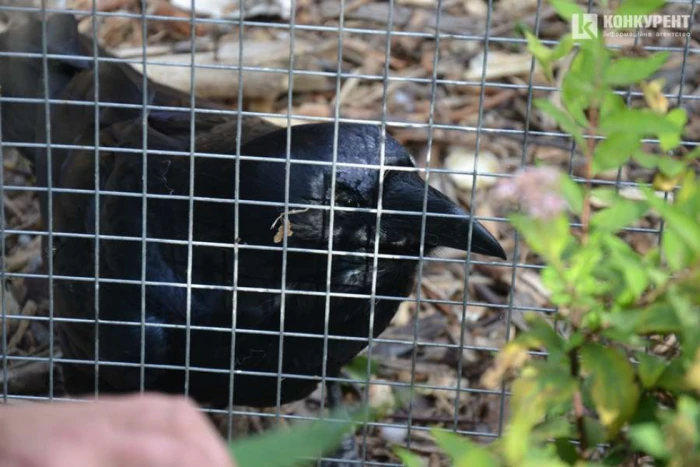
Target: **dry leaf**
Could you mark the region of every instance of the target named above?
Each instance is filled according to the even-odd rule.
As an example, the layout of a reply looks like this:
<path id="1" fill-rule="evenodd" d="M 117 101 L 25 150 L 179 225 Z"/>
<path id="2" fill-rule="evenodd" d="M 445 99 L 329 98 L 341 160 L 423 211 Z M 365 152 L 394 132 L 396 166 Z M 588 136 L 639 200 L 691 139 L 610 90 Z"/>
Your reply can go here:
<path id="1" fill-rule="evenodd" d="M 663 88 L 665 83 L 665 79 L 659 79 L 644 83 L 641 84 L 645 101 L 650 108 L 655 111 L 664 114 L 668 112 L 669 103 L 663 92 Z"/>
<path id="2" fill-rule="evenodd" d="M 485 388 L 492 389 L 497 389 L 502 383 L 504 379 L 523 366 L 529 358 L 527 348 L 518 343 L 510 342 L 497 356 L 494 365 L 485 372 L 481 379 L 481 383 Z"/>
<path id="3" fill-rule="evenodd" d="M 468 172 L 473 172 L 476 164 L 476 189 L 483 188 L 494 185 L 499 179 L 491 175 L 502 172 L 499 159 L 493 153 L 486 151 L 479 151 L 478 159 L 474 151 L 461 147 L 452 147 L 444 162 L 444 168 L 458 172 L 466 172 L 462 174 L 456 173 L 450 173 L 449 176 L 455 185 L 460 189 L 466 192 L 471 192 L 474 176 Z"/>
<path id="4" fill-rule="evenodd" d="M 374 409 L 377 409 L 383 412 L 392 409 L 395 405 L 395 401 L 392 388 L 389 384 L 376 384 L 381 382 L 381 380 L 374 380 L 369 388 L 369 406 Z"/>
<path id="5" fill-rule="evenodd" d="M 285 233 L 285 223 L 283 219 L 286 215 L 282 212 L 274 221 L 269 229 L 273 229 L 278 225 L 278 229 L 273 239 L 274 243 L 279 243 L 283 240 Z M 291 210 L 288 212 L 286 226 L 286 236 L 290 238 L 293 234 L 292 228 L 292 224 L 288 217 L 288 216 L 305 212 L 309 210 L 309 207 L 304 209 Z"/>
<path id="6" fill-rule="evenodd" d="M 528 53 L 509 53 L 497 51 L 489 51 L 486 66 L 486 70 L 484 74 L 484 52 L 477 54 L 470 62 L 469 67 L 465 72 L 463 78 L 470 81 L 478 81 L 482 79 L 482 73 L 485 80 L 490 80 L 507 77 L 516 76 L 525 76 L 529 75 L 532 64 L 532 55 Z M 537 65 L 535 71 L 540 70 Z"/>
<path id="7" fill-rule="evenodd" d="M 237 3 L 230 0 L 197 0 L 195 4 L 195 10 L 197 14 L 215 17 L 223 16 L 223 12 L 230 8 L 232 4 Z M 186 11 L 190 10 L 192 4 L 191 0 L 171 0 L 171 3 L 176 7 Z"/>
<path id="8" fill-rule="evenodd" d="M 274 243 L 280 243 L 282 242 L 284 237 L 284 232 L 283 234 L 285 223 L 281 223 L 273 239 Z M 293 233 L 290 222 L 286 222 L 286 233 L 287 237 L 292 237 Z"/>

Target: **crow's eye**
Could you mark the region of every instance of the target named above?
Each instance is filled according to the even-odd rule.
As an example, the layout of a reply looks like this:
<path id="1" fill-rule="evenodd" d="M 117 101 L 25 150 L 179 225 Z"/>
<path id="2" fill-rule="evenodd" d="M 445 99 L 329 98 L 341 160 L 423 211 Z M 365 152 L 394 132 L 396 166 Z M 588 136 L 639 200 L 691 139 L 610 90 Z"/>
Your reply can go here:
<path id="1" fill-rule="evenodd" d="M 360 207 L 360 202 L 358 198 L 347 193 L 338 192 L 336 193 L 335 204 L 336 206 L 345 207 Z"/>
<path id="2" fill-rule="evenodd" d="M 362 200 L 360 195 L 354 187 L 346 183 L 343 179 L 336 180 L 334 206 L 351 208 L 360 206 Z"/>

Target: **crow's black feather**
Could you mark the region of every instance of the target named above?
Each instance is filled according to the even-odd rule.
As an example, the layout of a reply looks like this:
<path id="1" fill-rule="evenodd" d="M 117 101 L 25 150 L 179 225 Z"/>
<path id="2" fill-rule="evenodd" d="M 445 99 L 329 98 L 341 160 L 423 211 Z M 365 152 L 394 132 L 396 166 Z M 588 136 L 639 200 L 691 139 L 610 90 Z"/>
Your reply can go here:
<path id="1" fill-rule="evenodd" d="M 101 106 L 96 130 L 94 105 L 52 104 L 50 109 L 52 144 L 100 146 L 98 183 L 95 187 L 95 150 L 53 148 L 50 169 L 45 148 L 19 148 L 35 164 L 38 184 L 46 187 L 50 171 L 53 188 L 83 189 L 82 193 L 53 193 L 55 314 L 59 317 L 86 321 L 58 323 L 63 358 L 86 362 L 63 364 L 66 389 L 75 394 L 94 392 L 96 341 L 99 337 L 99 392 L 127 392 L 141 388 L 141 358 L 145 359 L 143 387 L 148 390 L 182 393 L 186 382 L 182 365 L 190 363 L 189 394 L 204 404 L 223 405 L 229 400 L 229 369 L 235 366 L 234 402 L 241 405 L 270 406 L 278 403 L 278 369 L 282 371 L 280 402 L 294 401 L 312 393 L 323 370 L 327 287 L 332 294 L 328 316 L 327 375 L 333 376 L 366 346 L 372 317 L 375 337 L 388 326 L 400 302 L 413 288 L 418 262 L 396 256 L 417 256 L 420 250 L 422 217 L 401 212 L 420 212 L 424 206 L 425 184 L 415 171 L 411 157 L 401 145 L 372 125 L 338 124 L 335 206 L 365 210 L 337 209 L 330 229 L 333 170 L 327 163 L 333 160 L 336 126 L 330 123 L 295 126 L 290 132 L 255 118 L 242 120 L 242 153 L 257 159 L 240 161 L 239 174 L 235 158 L 237 119 L 197 112 L 193 142 L 190 133 L 190 111 L 156 110 L 144 115 L 139 108 Z M 99 101 L 139 105 L 143 100 L 142 77 L 125 63 L 101 62 L 97 77 L 91 61 L 93 42 L 78 34 L 73 17 L 57 14 L 48 21 L 52 48 L 71 57 L 50 60 L 49 87 L 52 98 L 90 103 L 95 101 L 95 81 L 99 82 Z M 444 246 L 467 250 L 471 220 L 469 215 L 432 187 L 427 192 L 428 211 L 439 215 L 426 218 L 425 253 Z M 3 144 L 46 141 L 43 103 L 4 103 L 2 110 Z M 43 98 L 40 58 L 0 57 L 0 83 L 5 98 Z M 40 52 L 41 24 L 32 20 L 0 34 L 0 48 L 12 52 Z M 288 203 L 313 206 L 291 212 L 286 271 L 275 225 L 284 209 L 287 169 L 290 177 Z M 149 81 L 148 100 L 158 107 L 189 106 L 188 95 Z M 477 253 L 505 257 L 500 244 L 476 221 L 470 247 Z M 191 157 L 171 155 L 173 151 L 189 152 L 192 145 L 197 152 L 212 153 L 220 157 L 195 157 L 191 270 L 188 261 Z M 60 279 L 65 276 L 95 278 L 94 239 L 60 236 L 62 232 L 99 235 L 99 316 L 96 311 L 94 281 Z M 377 263 L 374 308 L 371 303 L 375 241 L 382 256 Z M 237 179 L 241 182 L 237 239 L 233 201 Z M 235 362 L 231 365 L 232 317 L 236 309 Z M 381 228 L 376 232 L 376 219 L 381 183 L 383 188 Z M 147 192 L 145 233 L 143 229 L 143 181 Z M 236 304 L 233 299 L 234 262 L 238 264 Z M 326 252 L 331 239 L 334 252 L 330 272 Z M 193 326 L 187 354 L 187 334 L 183 328 L 188 321 Z M 281 367 L 278 358 L 282 325 L 284 332 Z M 142 147 L 148 148 L 146 173 L 143 169 Z M 241 248 L 234 257 L 235 242 L 260 249 Z M 42 212 L 47 220 L 47 196 L 42 196 Z M 384 171 L 378 170 L 385 141 Z M 99 336 L 94 335 L 96 318 L 100 317 Z M 188 317 L 188 280 L 192 284 Z M 197 107 L 213 107 L 198 100 Z"/>

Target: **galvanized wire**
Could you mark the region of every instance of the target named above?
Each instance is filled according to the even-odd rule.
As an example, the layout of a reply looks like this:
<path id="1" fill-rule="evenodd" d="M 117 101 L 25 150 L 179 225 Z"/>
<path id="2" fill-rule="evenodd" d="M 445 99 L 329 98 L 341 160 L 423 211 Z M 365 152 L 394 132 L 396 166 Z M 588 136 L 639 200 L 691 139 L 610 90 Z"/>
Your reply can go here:
<path id="1" fill-rule="evenodd" d="M 52 149 L 51 145 L 52 135 L 51 129 L 50 92 L 50 86 L 48 57 L 46 0 L 42 0 L 41 16 L 42 20 L 42 51 L 44 55 L 42 59 L 43 89 L 43 93 L 46 100 L 44 104 L 44 120 L 46 141 L 47 181 L 47 188 L 49 195 L 47 199 L 47 213 L 46 226 L 48 234 L 47 251 L 53 253 L 53 197 L 51 193 L 53 185 L 52 160 Z M 54 337 L 55 333 L 54 322 L 54 301 L 53 254 L 47 254 L 48 270 L 49 304 L 49 383 L 49 400 L 54 399 L 54 372 L 55 348 Z"/>
<path id="2" fill-rule="evenodd" d="M 2 293 L 2 299 L 0 304 L 1 310 L 0 333 L 2 356 L 7 356 L 8 338 L 7 334 L 8 326 L 6 286 L 6 267 L 5 263 L 6 239 L 6 219 L 4 206 L 0 211 L 0 247 L 1 251 L 0 260 L 0 290 Z M 4 139 L 0 131 L 0 163 L 0 194 L 0 198 L 4 199 L 5 196 L 4 183 L 5 172 L 4 167 L 5 156 L 4 147 Z M 3 358 L 2 366 L 3 384 L 3 403 L 7 403 L 9 391 L 8 364 L 8 358 Z M 2 124 L 2 100 L 0 100 L 0 128 Z"/>
<path id="3" fill-rule="evenodd" d="M 143 109 L 141 114 L 142 144 L 141 152 L 142 162 L 141 168 L 142 172 L 141 235 L 141 290 L 140 305 L 141 309 L 140 322 L 141 326 L 140 345 L 140 371 L 139 378 L 141 393 L 145 388 L 146 348 L 145 344 L 146 336 L 146 301 L 147 255 L 148 195 L 148 168 L 147 155 L 151 155 L 148 149 L 148 116 L 149 112 L 147 48 L 148 24 L 149 19 L 146 14 L 147 8 L 147 0 L 141 0 L 141 34 L 144 39 L 142 43 L 142 101 Z"/>
<path id="4" fill-rule="evenodd" d="M 99 301 L 100 297 L 100 236 L 100 165 L 100 87 L 99 76 L 100 70 L 98 41 L 94 41 L 92 50 L 94 67 L 94 78 L 93 82 L 94 90 L 94 139 L 95 143 L 94 156 L 94 178 L 95 198 L 94 247 L 93 251 L 94 259 L 94 303 L 95 315 L 94 338 L 94 365 L 95 369 L 94 382 L 94 392 L 95 398 L 99 398 L 100 354 L 100 335 L 99 331 L 100 311 Z M 98 38 L 98 23 L 96 19 L 97 7 L 97 2 L 92 2 L 91 12 L 92 18 L 92 37 Z"/>
<path id="5" fill-rule="evenodd" d="M 465 323 L 469 307 L 488 307 L 501 313 L 507 342 L 511 333 L 513 313 L 527 310 L 553 314 L 554 307 L 518 305 L 515 300 L 515 287 L 519 271 L 539 271 L 543 267 L 521 258 L 521 241 L 516 232 L 510 261 L 474 259 L 469 245 L 465 258 L 436 258 L 425 256 L 423 246 L 417 256 L 381 254 L 376 237 L 373 252 L 340 251 L 330 234 L 326 248 L 290 248 L 285 234 L 279 246 L 246 245 L 235 241 L 227 243 L 194 240 L 194 202 L 229 203 L 235 223 L 234 239 L 238 239 L 240 206 L 275 206 L 282 209 L 283 230 L 287 231 L 289 211 L 296 209 L 328 210 L 331 232 L 337 212 L 362 211 L 376 214 L 375 236 L 379 235 L 383 215 L 397 213 L 382 207 L 383 175 L 385 171 L 385 133 L 390 127 L 428 130 L 426 168 L 392 168 L 425 173 L 424 209 L 408 214 L 420 217 L 422 239 L 427 223 L 427 191 L 431 176 L 456 172 L 445 168 L 431 166 L 434 131 L 443 130 L 475 134 L 475 167 L 458 174 L 471 176 L 470 206 L 475 211 L 477 168 L 482 139 L 486 134 L 520 141 L 519 167 L 525 166 L 530 146 L 547 144 L 563 148 L 569 152 L 569 171 L 573 176 L 576 145 L 567 133 L 531 129 L 532 104 L 535 93 L 557 92 L 557 86 L 534 84 L 535 61 L 531 60 L 527 83 L 491 82 L 485 76 L 491 46 L 522 47 L 526 40 L 492 33 L 493 2 L 489 0 L 483 32 L 459 34 L 440 31 L 444 2 L 438 1 L 434 31 L 394 31 L 394 1 L 389 1 L 386 28 L 347 27 L 345 18 L 346 4 L 341 0 L 337 27 L 298 23 L 295 1 L 287 24 L 245 20 L 245 2 L 240 2 L 240 16 L 232 19 L 195 17 L 195 0 L 188 17 L 178 18 L 149 14 L 146 0 L 141 0 L 141 13 L 99 12 L 94 1 L 88 13 L 92 18 L 91 34 L 96 38 L 91 52 L 95 73 L 93 101 L 68 101 L 50 96 L 49 59 L 81 58 L 48 53 L 46 21 L 42 23 L 42 53 L 18 53 L 0 52 L 0 56 L 40 58 L 44 77 L 42 99 L 0 97 L 0 119 L 3 103 L 32 103 L 44 105 L 46 141 L 0 142 L 0 159 L 4 159 L 6 145 L 45 151 L 49 173 L 46 187 L 29 187 L 0 183 L 0 196 L 25 190 L 48 195 L 46 231 L 9 229 L 4 211 L 0 212 L 0 248 L 5 252 L 7 237 L 22 234 L 47 237 L 46 274 L 6 271 L 4 253 L 0 263 L 0 285 L 2 289 L 2 350 L 3 400 L 67 399 L 55 394 L 54 370 L 50 370 L 48 397 L 9 393 L 9 366 L 21 362 L 48 362 L 51 367 L 66 363 L 94 365 L 96 398 L 99 394 L 100 367 L 138 368 L 143 391 L 148 370 L 185 370 L 183 393 L 189 393 L 191 373 L 210 372 L 229 375 L 229 406 L 234 400 L 234 379 L 241 375 L 266 376 L 277 380 L 277 403 L 274 413 L 257 412 L 257 416 L 293 420 L 324 418 L 326 382 L 356 382 L 326 373 L 329 340 L 367 343 L 366 377 L 361 381 L 366 401 L 373 384 L 408 390 L 411 396 L 406 417 L 396 422 L 365 421 L 361 434 L 361 465 L 397 465 L 368 460 L 368 438 L 372 428 L 406 428 L 409 447 L 412 432 L 429 429 L 414 421 L 413 396 L 419 390 L 452 391 L 455 395 L 454 410 L 444 422 L 453 432 L 493 439 L 502 432 L 509 393 L 505 387 L 495 390 L 463 386 L 461 353 L 467 350 L 494 354 L 500 346 L 466 344 L 464 325 L 457 344 L 420 339 L 418 310 L 423 304 L 458 306 L 461 323 Z M 153 66 L 183 67 L 179 64 L 148 57 L 148 24 L 157 20 L 190 24 L 190 105 L 182 108 L 153 105 L 148 93 L 148 69 Z M 161 195 L 147 192 L 148 112 L 158 110 L 188 110 L 190 141 L 189 151 L 148 150 L 148 157 L 189 157 L 188 195 Z M 379 259 L 417 259 L 419 275 L 426 267 L 437 262 L 464 267 L 464 295 L 459 299 L 426 298 L 419 283 L 412 298 L 380 295 L 377 291 L 377 266 Z M 285 158 L 273 160 L 244 154 L 241 145 L 244 117 L 285 117 L 288 126 Z M 285 164 L 285 198 L 281 203 L 241 199 L 239 174 L 241 161 L 264 161 Z M 336 171 L 346 166 L 379 170 L 379 192 L 377 208 L 335 207 Z M 143 39 L 139 58 L 98 57 L 98 19 L 118 17 L 140 20 Z M 243 65 L 244 28 L 272 28 L 289 35 L 289 59 L 286 68 Z M 338 161 L 338 124 L 346 122 L 373 125 L 381 128 L 380 164 L 353 164 Z M 291 158 L 291 119 L 335 123 L 331 161 L 305 161 Z M 288 77 L 286 113 L 244 111 L 243 93 L 246 72 L 263 72 Z M 100 97 L 99 72 L 101 64 L 124 63 L 142 65 L 142 104 L 109 103 Z M 51 107 L 62 104 L 94 107 L 94 144 L 52 144 Z M 194 64 L 196 25 L 238 28 L 238 65 Z M 100 145 L 99 111 L 108 108 L 141 110 L 142 148 L 116 148 Z M 94 152 L 94 190 L 55 187 L 51 172 L 52 150 L 85 150 Z M 235 110 L 196 108 L 194 97 L 198 70 L 229 70 L 239 75 Z M 100 155 L 106 151 L 142 157 L 143 184 L 140 193 L 116 192 L 100 188 Z M 483 44 L 482 74 L 479 80 L 439 78 L 440 43 L 446 41 L 463 41 Z M 94 234 L 65 233 L 53 227 L 53 196 L 59 194 L 89 194 L 95 196 Z M 393 39 L 408 37 L 434 41 L 431 77 L 421 78 L 391 74 L 390 59 Z M 330 207 L 297 203 L 290 201 L 290 175 L 295 163 L 331 168 Z M 195 120 L 198 115 L 225 115 L 238 117 L 235 148 L 229 156 L 195 151 Z M 337 34 L 337 65 L 333 71 L 295 69 L 295 37 L 301 31 Z M 140 236 L 108 235 L 100 231 L 100 196 L 128 197 L 141 199 L 141 232 Z M 294 81 L 299 76 L 333 78 L 336 97 L 331 118 L 294 114 Z M 464 85 L 479 89 L 478 119 L 475 125 L 458 125 L 441 122 L 435 112 L 438 88 Z M 237 335 L 279 336 L 278 367 L 274 374 L 235 369 Z M 234 200 L 195 195 L 196 157 L 235 160 Z M 387 114 L 388 85 L 392 83 L 412 83 L 431 87 L 428 122 L 402 121 Z M 340 95 L 342 81 L 351 79 L 382 83 L 380 119 L 341 118 Z M 237 319 L 239 293 L 279 294 L 280 298 L 280 332 L 240 328 Z M 94 273 L 91 277 L 54 275 L 52 253 L 55 239 L 77 238 L 94 240 Z M 160 238 L 148 235 L 148 201 L 164 199 L 188 201 L 187 240 Z M 485 120 L 484 97 L 487 89 L 520 91 L 527 98 L 523 129 L 489 127 Z M 342 70 L 345 34 L 360 34 L 383 37 L 385 60 L 381 74 Z M 281 282 L 273 287 L 239 286 L 239 254 L 246 251 L 278 251 L 283 254 Z M 22 278 L 48 279 L 49 316 L 27 316 L 7 310 L 6 282 Z M 100 241 L 140 242 L 140 280 L 104 278 L 100 274 Z M 95 317 L 89 319 L 59 317 L 54 314 L 53 284 L 57 281 L 93 282 Z M 367 336 L 361 338 L 330 334 L 331 300 L 335 298 L 366 298 L 371 305 Z M 415 307 L 411 339 L 374 337 L 374 307 L 377 300 L 412 301 Z M 285 331 L 285 298 L 297 295 L 324 297 L 324 335 Z M 365 294 L 332 292 L 331 275 L 334 259 L 343 256 L 371 258 L 373 265 L 371 293 Z M 418 348 L 453 349 L 458 355 L 456 386 L 422 383 L 415 378 Z M 221 290 L 232 294 L 232 327 L 195 326 L 191 322 L 192 294 L 200 290 Z M 280 403 L 283 378 L 317 380 L 321 385 L 321 414 L 316 417 L 283 414 Z M 193 248 L 210 245 L 232 251 L 232 284 L 199 284 L 192 277 Z M 146 321 L 146 293 L 152 287 L 186 288 L 186 319 L 184 324 L 155 324 Z M 191 331 L 230 333 L 231 363 L 228 369 L 203 368 L 190 364 Z M 104 319 L 100 314 L 100 287 L 104 284 L 128 284 L 141 287 L 139 322 Z M 95 326 L 95 357 L 88 361 L 54 355 L 54 326 L 59 323 L 87 323 Z M 161 244 L 186 246 L 188 273 L 182 282 L 158 282 L 147 280 L 147 250 Z M 412 346 L 410 382 L 373 380 L 370 365 L 374 346 L 381 344 Z M 289 337 L 323 340 L 322 374 L 317 377 L 283 372 L 284 340 Z M 106 360 L 100 350 L 99 328 L 104 325 L 139 326 L 141 334 L 139 362 L 123 362 Z M 151 327 L 185 330 L 185 366 L 147 363 L 145 335 Z M 50 344 L 48 357 L 7 354 L 9 322 L 19 320 L 48 324 Z M 327 271 L 323 292 L 291 288 L 287 282 L 287 255 L 293 253 L 325 255 Z M 509 278 L 510 291 L 506 303 L 488 303 L 469 296 L 469 271 L 479 265 L 500 267 Z M 460 429 L 459 399 L 464 394 L 497 399 L 499 408 L 497 427 L 487 430 Z M 647 51 L 666 51 L 682 55 L 679 90 L 665 95 L 680 104 L 700 100 L 700 95 L 684 94 L 690 57 L 700 54 L 687 37 L 683 46 L 644 46 Z M 56 12 L 87 13 L 83 11 L 48 8 L 45 0 L 40 8 L 2 5 L 0 11 L 36 13 L 44 19 Z M 620 170 L 614 180 L 594 179 L 593 184 L 613 186 L 618 190 L 641 185 L 624 179 Z M 229 438 L 233 436 L 233 417 L 251 413 L 232 409 L 206 409 L 227 416 Z M 625 230 L 662 238 L 663 224 L 659 228 L 633 227 Z M 691 18 L 688 32 L 693 31 L 697 0 L 669 2 L 688 5 Z M 512 173 L 479 171 L 478 176 L 507 179 Z M 538 0 L 534 28 L 537 34 L 542 20 L 542 0 Z M 620 92 L 629 103 L 643 94 L 629 89 Z M 474 219 L 504 223 L 506 218 L 493 215 Z M 698 141 L 682 141 L 686 146 L 698 146 Z M 4 180 L 4 167 L 0 167 L 0 179 Z"/>
<path id="6" fill-rule="evenodd" d="M 244 84 L 243 71 L 244 24 L 245 8 L 245 2 L 240 2 L 241 14 L 238 21 L 238 49 L 239 53 L 237 110 L 240 116 L 237 121 L 236 130 L 234 197 L 234 231 L 232 293 L 232 312 L 231 341 L 229 391 L 228 407 L 233 406 L 234 396 L 237 322 L 238 300 L 239 260 L 239 244 L 238 240 L 240 228 L 239 220 L 240 198 L 240 170 L 242 138 L 242 127 L 243 117 L 240 113 L 243 109 L 243 88 Z M 227 437 L 230 441 L 233 436 L 233 411 L 229 410 L 227 417 Z"/>

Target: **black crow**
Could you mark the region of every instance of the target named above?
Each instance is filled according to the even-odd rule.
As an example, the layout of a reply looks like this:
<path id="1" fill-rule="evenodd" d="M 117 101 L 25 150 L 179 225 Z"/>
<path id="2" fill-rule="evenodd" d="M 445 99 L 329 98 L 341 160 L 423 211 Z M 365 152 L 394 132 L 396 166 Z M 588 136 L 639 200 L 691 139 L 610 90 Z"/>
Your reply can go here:
<path id="1" fill-rule="evenodd" d="M 53 99 L 79 101 L 75 103 L 54 103 L 50 109 L 51 138 L 52 148 L 54 306 L 56 318 L 71 318 L 58 324 L 66 390 L 76 394 L 94 392 L 96 379 L 101 392 L 125 392 L 141 389 L 180 393 L 186 389 L 198 402 L 220 406 L 229 403 L 231 371 L 234 367 L 233 403 L 250 406 L 272 406 L 304 398 L 316 388 L 321 374 L 333 377 L 368 345 L 368 334 L 380 335 L 414 285 L 422 236 L 426 255 L 439 247 L 451 247 L 499 257 L 506 255 L 496 239 L 467 213 L 434 188 L 427 189 L 427 215 L 422 233 L 425 186 L 405 148 L 374 125 L 322 123 L 296 126 L 290 132 L 255 118 L 242 121 L 242 161 L 236 158 L 237 119 L 233 117 L 197 111 L 191 140 L 191 113 L 169 108 L 189 105 L 188 95 L 150 82 L 144 90 L 141 76 L 124 63 L 102 62 L 96 79 L 91 40 L 78 34 L 73 16 L 56 14 L 45 25 L 49 34 L 48 88 Z M 43 103 L 19 103 L 16 98 L 42 98 L 44 87 L 41 58 L 0 57 L 0 77 L 3 93 L 2 126 L 4 144 L 46 141 Z M 0 35 L 1 51 L 41 53 L 41 23 L 34 20 Z M 39 186 L 48 185 L 48 155 L 45 147 L 19 148 L 35 162 Z M 158 109 L 142 113 L 143 96 Z M 97 129 L 94 104 L 96 80 L 99 84 Z M 48 197 L 42 196 L 42 211 L 48 214 Z M 99 234 L 97 262 L 93 234 Z M 211 155 L 191 157 L 190 150 Z M 377 230 L 377 207 L 383 210 Z M 95 168 L 97 134 L 99 167 Z M 144 232 L 144 189 L 147 193 Z M 334 146 L 338 152 L 333 176 Z M 324 351 L 324 332 L 330 334 Z M 135 104 L 115 107 L 105 103 Z M 330 267 L 327 249 L 332 244 Z M 380 254 L 375 267 L 375 248 Z"/>

